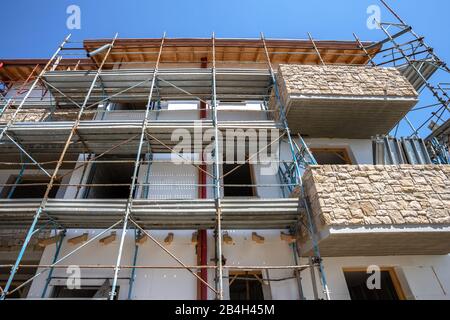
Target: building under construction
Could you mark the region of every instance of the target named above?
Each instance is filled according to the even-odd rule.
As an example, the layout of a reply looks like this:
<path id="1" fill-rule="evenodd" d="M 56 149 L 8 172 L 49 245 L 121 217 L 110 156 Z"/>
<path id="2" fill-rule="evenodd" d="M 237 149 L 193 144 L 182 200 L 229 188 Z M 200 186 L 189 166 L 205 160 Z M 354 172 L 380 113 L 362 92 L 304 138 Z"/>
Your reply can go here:
<path id="1" fill-rule="evenodd" d="M 351 41 L 320 41 L 309 35 L 305 40 L 256 38 L 252 39 L 192 38 L 127 39 L 119 38 L 77 41 L 67 36 L 49 59 L 21 59 L 0 61 L 1 116 L 0 121 L 0 293 L 2 299 L 217 299 L 247 300 L 254 299 L 450 299 L 450 224 L 449 107 L 448 84 L 432 82 L 436 73 L 448 76 L 449 68 L 414 30 L 391 10 L 393 23 L 379 22 L 381 41 L 362 41 L 354 34 Z M 365 282 L 373 270 L 379 277 L 381 285 L 372 291 Z M 420 124 L 408 118 L 409 113 L 429 111 Z M 421 104 L 422 93 L 433 96 L 433 104 Z M 405 135 L 401 125 L 409 127 L 410 134 Z"/>

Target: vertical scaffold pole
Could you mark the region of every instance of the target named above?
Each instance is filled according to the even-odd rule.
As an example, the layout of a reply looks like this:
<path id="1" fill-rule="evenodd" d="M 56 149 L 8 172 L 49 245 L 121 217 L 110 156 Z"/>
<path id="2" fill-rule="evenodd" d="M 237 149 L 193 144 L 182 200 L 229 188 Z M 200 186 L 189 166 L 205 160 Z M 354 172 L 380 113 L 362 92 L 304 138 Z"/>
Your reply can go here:
<path id="1" fill-rule="evenodd" d="M 52 263 L 53 265 L 57 260 L 66 234 L 66 230 L 63 230 L 58 236 L 59 238 L 56 244 L 55 252 L 54 257 Z M 52 267 L 49 272 L 43 291 L 41 295 L 41 298 L 45 298 L 51 280 L 53 275 L 54 269 L 54 267 Z"/>
<path id="2" fill-rule="evenodd" d="M 212 118 L 214 129 L 214 174 L 215 196 L 216 220 L 216 228 L 215 232 L 216 250 L 217 254 L 216 259 L 216 288 L 217 290 L 216 297 L 219 301 L 223 299 L 223 273 L 222 250 L 221 204 L 220 175 L 220 165 L 219 167 L 220 159 L 219 139 L 218 124 L 218 118 L 216 94 L 216 67 L 215 44 L 215 35 L 213 32 L 212 37 L 212 55 L 213 59 L 212 70 L 212 97 L 211 101 L 212 107 Z"/>
<path id="3" fill-rule="evenodd" d="M 42 201 L 33 218 L 32 223 L 28 231 L 18 256 L 15 263 L 10 272 L 10 275 L 1 295 L 0 300 L 4 300 L 9 290 L 20 263 L 22 259 L 26 249 L 33 235 L 40 216 L 46 203 L 48 196 L 53 185 L 53 181 L 56 176 L 59 167 L 57 164 L 57 167 L 48 185 Z M 44 67 L 30 87 L 27 93 L 11 118 L 0 134 L 0 142 L 6 132 L 13 123 L 17 115 L 36 86 L 48 68 L 70 38 L 70 33 L 64 40 Z"/>
<path id="4" fill-rule="evenodd" d="M 301 196 L 306 212 L 309 228 L 308 227 L 312 240 L 314 249 L 314 253 L 318 260 L 318 265 L 321 276 L 321 280 L 325 296 L 327 300 L 330 300 L 329 292 L 318 246 L 315 236 L 316 236 L 314 231 L 311 213 L 309 209 L 309 205 L 306 198 L 306 195 L 302 181 L 302 177 L 298 160 L 295 150 L 294 143 L 291 136 L 284 108 L 278 90 L 278 86 L 265 40 L 263 33 L 261 33 L 261 39 L 265 53 L 269 71 L 272 81 L 276 99 L 279 106 L 279 110 L 280 120 L 281 120 L 288 139 L 288 142 L 295 167 L 297 182 L 301 192 Z"/>
<path id="5" fill-rule="evenodd" d="M 142 148 L 145 136 L 146 129 L 148 124 L 149 112 L 153 95 L 153 90 L 155 86 L 158 69 L 163 47 L 166 34 L 164 32 L 161 42 L 153 74 L 152 80 L 148 97 L 146 109 L 144 117 L 142 124 L 140 138 L 134 166 L 134 170 L 131 183 L 129 195 L 127 202 L 125 211 L 121 237 L 120 240 L 118 253 L 116 263 L 114 270 L 114 274 L 113 281 L 110 294 L 110 300 L 113 300 L 116 294 L 117 283 L 124 243 L 125 238 L 128 226 L 129 216 L 131 212 L 135 189 L 138 176 L 138 173 L 141 161 Z"/>
<path id="6" fill-rule="evenodd" d="M 135 267 L 137 262 L 139 249 L 138 238 L 141 234 L 141 232 L 140 231 L 135 229 L 134 241 L 134 252 L 133 259 L 132 263 L 133 267 L 131 271 L 129 282 L 128 299 L 129 300 L 131 300 L 136 274 L 136 269 Z"/>
<path id="7" fill-rule="evenodd" d="M 69 134 L 64 147 L 49 182 L 45 193 L 38 209 L 37 209 L 27 235 L 15 264 L 12 269 L 10 276 L 6 285 L 2 296 L 0 299 L 4 299 L 7 294 L 13 280 L 14 276 L 21 261 L 26 248 L 34 232 L 34 230 L 43 211 L 47 203 L 49 195 L 59 171 L 71 141 L 81 120 L 82 114 L 86 106 L 92 92 L 99 77 L 104 64 L 111 50 L 115 40 L 117 37 L 117 33 L 114 39 L 95 75 L 84 101 L 78 113 L 77 118 Z M 57 53 L 62 48 L 61 45 Z M 57 56 L 55 54 L 52 59 Z M 30 92 L 26 95 L 29 96 Z M 43 75 L 42 71 L 40 75 Z M 24 103 L 24 100 L 21 105 Z M 46 67 L 48 67 L 48 63 Z"/>

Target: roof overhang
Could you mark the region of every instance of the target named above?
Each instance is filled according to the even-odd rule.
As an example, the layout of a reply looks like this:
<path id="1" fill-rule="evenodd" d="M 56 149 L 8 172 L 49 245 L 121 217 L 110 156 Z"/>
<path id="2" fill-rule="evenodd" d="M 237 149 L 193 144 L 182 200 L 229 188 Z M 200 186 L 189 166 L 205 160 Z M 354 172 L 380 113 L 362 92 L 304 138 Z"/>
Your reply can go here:
<path id="1" fill-rule="evenodd" d="M 314 47 L 314 43 L 326 64 L 368 64 L 369 58 L 360 48 L 357 41 L 339 41 L 315 40 L 313 45 L 312 40 L 288 39 L 265 39 L 266 45 L 273 64 L 287 63 L 304 64 L 319 64 L 320 60 Z M 207 61 L 212 62 L 212 38 L 165 38 L 161 59 L 161 63 L 201 63 L 205 57 Z M 122 62 L 128 63 L 133 62 L 154 63 L 157 58 L 162 39 L 116 39 L 114 46 L 106 61 L 106 67 Z M 216 62 L 249 62 L 260 63 L 263 68 L 266 61 L 263 43 L 260 39 L 231 39 L 215 38 Z M 84 47 L 89 53 L 106 44 L 111 43 L 113 39 L 101 39 L 97 40 L 84 40 Z M 100 64 L 107 50 L 92 57 L 96 63 Z M 379 44 L 368 51 L 371 56 L 376 55 L 381 48 Z M 372 42 L 362 42 L 364 46 L 372 45 Z"/>
<path id="2" fill-rule="evenodd" d="M 37 75 L 46 65 L 49 59 L 41 58 L 37 59 L 0 59 L 0 81 L 7 82 L 18 82 L 27 80 L 27 79 Z M 85 70 L 92 69 L 92 64 L 90 59 L 84 58 L 86 59 L 62 59 L 58 64 L 57 70 L 62 70 L 73 69 L 76 65 L 78 70 Z"/>
<path id="3" fill-rule="evenodd" d="M 314 47 L 314 43 L 326 64 L 347 64 L 364 65 L 368 63 L 369 58 L 360 48 L 358 42 L 350 41 L 315 40 L 313 45 L 312 40 L 295 39 L 265 39 L 266 44 L 274 69 L 279 64 L 317 64 L 321 63 Z M 189 67 L 199 65 L 206 60 L 212 62 L 212 40 L 208 38 L 165 38 L 161 59 L 161 63 L 179 67 L 185 65 Z M 104 68 L 111 69 L 121 63 L 130 63 L 126 68 L 141 67 L 140 63 L 147 67 L 155 64 L 162 38 L 134 39 L 116 39 L 114 46 L 106 61 Z M 250 63 L 259 64 L 261 68 L 267 68 L 266 57 L 262 41 L 258 39 L 232 39 L 216 38 L 215 42 L 216 60 L 219 68 L 221 63 Z M 49 60 L 45 58 L 35 59 L 0 59 L 0 81 L 7 82 L 26 81 L 36 66 L 35 74 L 39 73 Z M 88 70 L 95 69 L 103 60 L 106 50 L 90 58 L 77 59 L 61 59 L 56 70 L 73 70 L 76 66 L 76 70 Z M 106 44 L 111 43 L 112 39 L 84 40 L 84 49 L 89 53 Z M 379 44 L 368 51 L 373 58 L 381 48 Z M 371 46 L 373 42 L 362 42 L 362 46 Z"/>

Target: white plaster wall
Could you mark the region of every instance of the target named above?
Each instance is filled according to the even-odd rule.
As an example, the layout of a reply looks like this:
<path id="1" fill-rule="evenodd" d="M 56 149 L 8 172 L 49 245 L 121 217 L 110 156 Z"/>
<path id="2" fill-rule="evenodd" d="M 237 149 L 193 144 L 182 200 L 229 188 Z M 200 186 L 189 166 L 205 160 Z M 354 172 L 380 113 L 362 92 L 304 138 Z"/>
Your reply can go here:
<path id="1" fill-rule="evenodd" d="M 138 269 L 136 273 L 135 285 L 132 298 L 135 299 L 188 299 L 195 300 L 197 297 L 197 280 L 189 271 L 178 269 Z M 195 246 L 191 241 L 194 230 L 181 230 L 177 231 L 170 231 L 174 233 L 174 239 L 172 245 L 163 245 L 178 257 L 177 258 L 187 265 L 197 265 L 197 259 L 195 251 Z M 140 246 L 137 264 L 146 265 L 166 265 L 177 266 L 178 263 L 153 242 L 149 239 L 147 242 Z M 149 231 L 160 243 L 164 244 L 163 240 L 167 235 L 168 231 Z"/>
<path id="2" fill-rule="evenodd" d="M 354 164 L 373 164 L 372 151 L 372 141 L 369 139 L 340 139 L 318 138 L 306 138 L 305 141 L 309 148 L 345 148 L 348 152 L 351 159 Z M 280 145 L 280 158 L 286 161 L 290 161 L 292 158 L 291 151 L 287 139 L 283 139 L 282 143 Z M 300 147 L 300 142 L 298 138 L 294 139 Z"/>
<path id="3" fill-rule="evenodd" d="M 396 267 L 407 281 L 401 285 L 412 292 L 411 299 L 449 299 L 450 285 L 450 256 L 388 256 L 384 257 L 324 257 L 324 268 L 332 300 L 350 299 L 342 268 L 365 268 L 370 265 L 378 265 L 382 267 Z M 280 230 L 257 230 L 258 234 L 266 238 L 264 244 L 258 244 L 251 240 L 251 235 L 254 230 L 229 230 L 228 234 L 233 238 L 233 245 L 223 244 L 223 252 L 227 266 L 259 266 L 278 266 L 294 264 L 293 249 L 285 242 L 280 239 Z M 163 269 L 137 269 L 131 299 L 197 299 L 197 281 L 187 270 Z M 102 245 L 96 240 L 61 263 L 65 265 L 102 264 L 115 265 L 121 232 L 117 231 L 117 240 L 106 246 Z M 174 231 L 174 242 L 169 245 L 163 244 L 168 232 L 151 230 L 150 233 L 171 252 L 187 265 L 195 265 L 197 260 L 194 246 L 191 242 L 193 230 Z M 149 238 L 140 248 L 136 264 L 157 266 L 166 265 L 174 266 L 178 264 Z M 299 299 L 299 294 L 296 280 L 293 278 L 270 283 L 272 299 Z M 82 285 L 101 285 L 105 278 L 113 278 L 113 269 L 100 269 L 86 270 L 82 269 Z M 132 265 L 134 250 L 133 231 L 128 231 L 123 252 L 122 265 Z M 127 299 L 131 269 L 122 269 L 119 275 L 119 299 Z M 28 298 L 40 298 L 47 274 L 43 274 L 34 280 Z M 301 273 L 304 293 L 307 299 L 313 299 L 313 295 L 309 268 Z M 86 230 L 69 230 L 59 257 L 62 257 L 78 246 L 67 244 L 67 239 L 82 234 Z M 293 277 L 293 270 L 269 270 L 268 277 L 272 279 L 288 278 Z M 214 244 L 212 231 L 208 231 L 208 265 L 214 264 Z M 59 284 L 63 286 L 68 275 L 65 269 L 55 269 L 53 276 L 64 278 L 61 280 L 53 279 L 51 285 Z M 41 264 L 50 264 L 55 250 L 55 244 L 46 248 L 41 260 Z M 228 269 L 224 269 L 224 298 L 229 299 Z M 214 270 L 208 270 L 208 282 L 214 287 Z M 101 231 L 90 230 L 89 235 L 90 239 Z M 214 293 L 208 289 L 208 299 L 214 299 Z M 323 298 L 320 283 L 318 283 L 319 297 Z M 300 259 L 300 264 L 307 264 L 306 259 Z M 263 271 L 264 279 L 268 275 Z M 319 279 L 318 273 L 315 278 Z"/>
<path id="4" fill-rule="evenodd" d="M 349 300 L 350 298 L 343 272 L 343 268 L 366 268 L 371 265 L 377 265 L 381 267 L 397 267 L 396 271 L 404 276 L 406 282 L 401 284 L 404 291 L 411 290 L 412 296 L 407 298 L 421 300 L 439 299 L 450 300 L 450 294 L 450 255 L 444 255 L 442 256 L 392 256 L 370 257 L 328 257 L 323 259 L 326 278 L 330 291 L 331 298 L 334 300 Z M 305 294 L 308 299 L 313 299 L 313 294 L 309 270 L 302 272 L 303 281 L 302 281 Z M 319 295 L 323 298 L 322 287 L 318 284 Z M 307 263 L 306 259 L 302 259 L 300 263 Z M 318 275 L 316 272 L 316 277 L 318 280 Z"/>
<path id="5" fill-rule="evenodd" d="M 69 199 L 82 198 L 84 192 L 87 187 L 82 186 L 79 188 L 77 188 L 76 184 L 83 184 L 87 183 L 89 177 L 89 173 L 92 167 L 91 163 L 87 163 L 84 161 L 88 161 L 90 155 L 86 154 L 80 154 L 75 165 L 76 170 L 74 170 L 72 174 L 68 176 L 70 180 L 69 184 L 74 186 L 68 186 L 64 198 Z"/>
<path id="6" fill-rule="evenodd" d="M 255 187 L 257 188 L 257 194 L 259 198 L 279 198 L 283 197 L 282 190 L 280 186 L 281 182 L 278 177 L 277 169 L 272 174 L 270 169 L 268 170 L 267 166 L 262 164 L 254 164 L 252 167 L 254 174 L 255 181 L 254 183 L 260 186 Z"/>
<path id="7" fill-rule="evenodd" d="M 161 185 L 148 186 L 148 199 L 193 199 L 198 198 L 198 169 L 190 164 L 183 164 L 155 162 L 150 165 L 150 170 L 148 170 L 148 165 L 142 165 L 139 172 L 139 181 L 143 183 L 147 181 L 150 183 L 160 184 Z M 170 160 L 170 154 L 153 154 L 153 160 L 157 161 Z M 145 188 L 141 187 L 140 192 Z"/>
<path id="8" fill-rule="evenodd" d="M 449 299 L 450 285 L 450 256 L 404 256 L 400 257 L 361 257 L 323 258 L 332 299 L 350 299 L 341 268 L 356 267 L 366 267 L 371 264 L 399 267 L 405 277 L 408 286 L 416 299 Z M 261 230 L 256 232 L 265 237 L 265 244 L 257 244 L 251 240 L 251 233 L 256 230 L 230 230 L 229 235 L 235 240 L 232 245 L 223 244 L 223 252 L 228 265 L 290 265 L 294 262 L 292 249 L 287 243 L 280 240 L 280 230 Z M 132 295 L 132 299 L 196 299 L 197 280 L 185 270 L 151 269 L 137 269 L 135 285 Z M 121 230 L 117 230 L 117 241 L 107 246 L 100 245 L 97 240 L 63 262 L 63 264 L 115 264 Z M 333 139 L 305 139 L 311 147 L 344 147 L 349 149 L 352 160 L 359 164 L 372 164 L 371 140 Z M 197 183 L 198 170 L 190 165 L 159 164 L 151 165 L 150 180 L 157 183 L 186 182 Z M 174 240 L 172 245 L 163 245 L 188 265 L 196 265 L 195 247 L 191 242 L 192 230 L 174 231 Z M 139 248 L 137 265 L 176 265 L 176 262 L 149 240 Z M 149 199 L 196 198 L 198 193 L 195 187 L 173 188 L 150 187 Z M 272 299 L 298 299 L 299 295 L 296 280 L 291 279 L 271 283 Z M 134 235 L 132 230 L 127 233 L 123 253 L 122 264 L 131 264 L 134 250 Z M 120 299 L 127 299 L 128 292 L 130 269 L 123 269 L 119 274 Z M 278 175 L 263 175 L 256 164 L 253 168 L 257 184 L 279 184 Z M 112 269 L 82 270 L 82 277 L 112 278 L 113 273 Z M 40 297 L 47 274 L 37 277 L 33 283 L 29 294 L 30 298 Z M 259 197 L 271 198 L 281 196 L 281 189 L 277 187 L 267 188 L 260 187 L 257 192 Z M 308 299 L 313 298 L 309 270 L 302 271 L 304 293 Z M 82 234 L 84 230 L 69 230 L 61 252 L 60 257 L 77 247 L 67 244 L 67 239 Z M 213 264 L 214 250 L 213 233 L 208 231 L 208 264 Z M 41 264 L 50 264 L 56 247 L 53 245 L 46 248 L 42 257 Z M 281 278 L 293 276 L 293 271 L 273 270 L 269 272 L 269 278 Z M 291 159 L 289 146 L 284 142 L 281 146 L 280 155 L 282 159 Z M 70 179 L 70 183 L 80 183 L 82 169 L 77 169 Z M 151 231 L 161 244 L 169 231 Z M 231 120 L 241 120 L 242 112 L 227 112 L 225 116 Z M 186 115 L 182 112 L 170 112 L 172 119 L 186 120 Z M 67 277 L 66 270 L 57 268 L 53 274 L 57 277 Z M 65 194 L 65 198 L 74 198 L 76 188 L 70 187 Z M 100 279 L 84 280 L 86 284 L 101 285 L 104 281 Z M 139 180 L 144 181 L 146 165 L 139 171 Z M 224 279 L 225 298 L 229 298 L 228 289 L 228 280 Z M 9 172 L 1 172 L 0 181 L 5 182 Z M 214 272 L 209 270 L 209 283 L 213 285 Z M 91 229 L 89 233 L 91 238 L 100 231 Z M 208 187 L 208 197 L 213 197 L 212 187 Z M 197 117 L 198 111 L 190 110 L 192 117 Z M 208 291 L 210 299 L 214 298 L 213 292 Z M 212 184 L 212 179 L 208 176 L 207 183 Z M 212 173 L 212 166 L 208 166 L 208 171 Z M 228 276 L 229 271 L 225 270 L 224 277 Z M 51 285 L 56 284 L 58 280 L 53 280 Z M 306 263 L 303 258 L 301 263 Z"/>
<path id="9" fill-rule="evenodd" d="M 131 299 L 196 299 L 196 280 L 188 271 L 173 269 L 137 269 Z M 64 260 L 59 264 L 79 266 L 96 264 L 107 265 L 115 265 L 120 241 L 121 231 L 117 229 L 117 236 L 115 241 L 107 245 L 100 244 L 99 239 L 110 234 L 109 231 Z M 182 261 L 188 265 L 196 265 L 195 246 L 191 242 L 191 238 L 194 231 L 184 230 L 180 231 L 173 231 L 175 237 L 171 245 L 164 244 L 164 239 L 169 231 L 150 231 L 151 235 L 167 249 L 174 253 Z M 159 266 L 164 265 L 175 266 L 179 265 L 170 256 L 149 239 L 145 243 L 139 246 L 137 265 L 150 265 Z M 113 269 L 91 269 L 81 268 L 81 285 L 93 285 L 100 286 L 108 277 L 111 282 L 114 274 Z M 68 244 L 67 240 L 89 231 L 89 240 L 99 234 L 102 230 L 68 230 L 59 257 L 63 257 L 81 245 Z M 125 238 L 121 265 L 132 265 L 134 254 L 134 231 L 129 230 Z M 124 268 L 120 271 L 118 284 L 120 288 L 118 299 L 128 299 L 129 281 L 131 274 L 131 269 Z M 40 298 L 49 273 L 45 272 L 34 280 L 30 289 L 28 298 Z M 53 274 L 53 279 L 47 292 L 47 297 L 51 297 L 52 285 L 66 285 L 67 278 L 70 274 L 66 268 L 55 268 Z M 52 245 L 46 247 L 41 259 L 40 264 L 51 264 L 56 246 Z"/>
<path id="10" fill-rule="evenodd" d="M 253 266 L 257 265 L 266 266 L 272 266 L 293 265 L 294 261 L 293 250 L 288 244 L 280 239 L 280 230 L 258 230 L 257 233 L 265 238 L 264 244 L 258 244 L 251 239 L 252 233 L 257 230 L 227 230 L 228 234 L 233 238 L 233 244 L 223 244 L 222 249 L 226 262 L 226 266 Z M 270 283 L 271 289 L 272 299 L 276 300 L 285 299 L 298 299 L 299 295 L 296 279 L 290 279 L 282 281 Z M 293 272 L 288 270 L 269 270 L 268 275 L 269 279 L 279 279 L 293 276 Z M 208 253 L 210 258 L 214 258 L 214 249 L 213 232 L 208 230 Z M 228 277 L 229 273 L 229 269 L 224 269 L 224 298 L 229 300 L 229 281 Z M 214 283 L 214 271 L 210 270 L 208 275 L 209 277 L 209 283 Z M 208 295 L 209 299 L 214 299 L 214 293 L 209 290 Z M 262 271 L 263 277 L 267 279 L 266 271 Z"/>
<path id="11" fill-rule="evenodd" d="M 259 110 L 250 110 L 252 111 L 243 110 L 221 109 L 223 110 L 218 110 L 218 120 L 221 121 L 248 121 L 263 120 L 267 120 L 266 117 L 266 112 Z"/>
<path id="12" fill-rule="evenodd" d="M 306 138 L 305 141 L 310 148 L 345 148 L 349 153 L 350 158 L 354 164 L 373 164 L 372 149 L 372 141 L 369 139 L 340 139 L 318 138 Z"/>

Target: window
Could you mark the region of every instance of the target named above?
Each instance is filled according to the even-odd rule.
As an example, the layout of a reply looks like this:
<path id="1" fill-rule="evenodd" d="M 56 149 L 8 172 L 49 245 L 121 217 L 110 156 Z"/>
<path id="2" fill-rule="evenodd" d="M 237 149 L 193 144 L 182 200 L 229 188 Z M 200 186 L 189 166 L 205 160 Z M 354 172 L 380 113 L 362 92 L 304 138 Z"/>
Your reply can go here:
<path id="1" fill-rule="evenodd" d="M 113 105 L 113 110 L 116 111 L 125 110 L 123 111 L 138 110 L 146 110 L 147 104 L 148 103 L 142 102 L 136 102 L 132 103 L 120 103 L 122 104 L 117 103 Z"/>
<path id="2" fill-rule="evenodd" d="M 175 102 L 169 102 L 167 108 L 169 110 L 196 110 L 198 107 L 198 102 L 184 101 L 179 101 Z"/>
<path id="3" fill-rule="evenodd" d="M 393 268 L 385 268 L 381 269 L 380 278 L 380 289 L 369 289 L 367 286 L 367 280 L 370 275 L 364 270 L 344 270 L 344 275 L 350 295 L 352 300 L 404 300 L 405 297 L 400 285 L 398 278 Z"/>
<path id="4" fill-rule="evenodd" d="M 111 291 L 111 287 L 108 281 L 108 286 L 83 286 L 79 289 L 70 289 L 66 286 L 53 286 L 52 298 L 63 298 L 67 299 L 69 298 L 90 299 L 94 298 L 95 299 L 108 299 L 110 291 Z M 117 287 L 115 299 L 118 297 L 119 287 Z"/>
<path id="5" fill-rule="evenodd" d="M 223 163 L 224 185 L 224 197 L 252 197 L 256 195 L 255 189 L 253 185 L 253 174 L 251 165 L 249 163 L 241 164 L 227 164 Z"/>
<path id="6" fill-rule="evenodd" d="M 245 271 L 243 272 L 230 272 L 229 280 L 229 284 L 230 300 L 264 300 L 264 294 L 263 289 L 262 276 L 261 272 L 255 271 Z"/>
<path id="7" fill-rule="evenodd" d="M 311 151 L 316 160 L 319 165 L 334 164 L 352 164 L 347 149 L 343 148 L 310 148 Z"/>
<path id="8" fill-rule="evenodd" d="M 125 199 L 129 197 L 131 179 L 133 174 L 134 163 L 99 163 L 101 162 L 93 164 L 89 174 L 88 184 L 98 185 L 100 186 L 90 186 L 86 190 L 84 198 L 95 199 Z M 127 159 L 123 158 L 112 158 L 102 157 L 102 160 L 131 160 L 131 158 Z"/>
<path id="9" fill-rule="evenodd" d="M 34 176 L 28 175 L 20 177 L 15 175 L 8 178 L 7 184 L 18 184 L 15 186 L 8 186 L 4 188 L 1 194 L 2 198 L 21 199 L 32 198 L 42 198 L 44 195 L 47 188 L 47 184 L 49 183 L 49 178 L 41 176 Z M 55 198 L 58 190 L 58 186 L 54 186 L 51 190 L 49 194 L 49 198 Z"/>
<path id="10" fill-rule="evenodd" d="M 264 110 L 263 103 L 259 102 L 226 102 L 222 101 L 218 104 L 217 109 L 220 110 L 240 110 L 255 111 L 259 111 Z"/>

